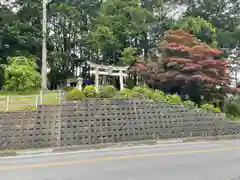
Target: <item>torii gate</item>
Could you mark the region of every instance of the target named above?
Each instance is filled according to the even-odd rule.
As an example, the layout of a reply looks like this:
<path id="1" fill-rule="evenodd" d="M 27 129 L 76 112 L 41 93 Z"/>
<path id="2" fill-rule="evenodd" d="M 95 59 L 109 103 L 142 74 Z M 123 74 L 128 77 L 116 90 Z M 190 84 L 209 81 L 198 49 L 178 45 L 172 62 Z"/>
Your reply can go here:
<path id="1" fill-rule="evenodd" d="M 113 76 L 117 76 L 119 77 L 120 85 L 120 90 L 123 90 L 124 88 L 124 77 L 126 77 L 128 76 L 127 71 L 130 65 L 122 67 L 118 66 L 110 65 L 111 66 L 103 65 L 102 65 L 94 63 L 87 61 L 87 63 L 90 67 L 90 75 L 94 75 L 95 77 L 95 87 L 98 92 L 99 88 L 99 75 L 103 75 L 108 76 L 106 75 Z M 82 78 L 79 78 L 78 81 L 78 85 L 77 85 L 79 89 L 82 89 Z"/>

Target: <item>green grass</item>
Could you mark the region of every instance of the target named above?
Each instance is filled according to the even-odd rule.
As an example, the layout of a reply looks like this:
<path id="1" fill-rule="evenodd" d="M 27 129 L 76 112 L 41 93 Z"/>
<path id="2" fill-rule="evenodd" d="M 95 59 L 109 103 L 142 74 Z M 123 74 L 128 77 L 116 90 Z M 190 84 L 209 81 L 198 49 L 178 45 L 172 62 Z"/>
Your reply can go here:
<path id="1" fill-rule="evenodd" d="M 34 92 L 24 95 L 19 95 L 19 93 L 0 92 L 0 111 L 6 111 L 6 110 L 10 111 L 27 110 L 32 110 L 36 109 L 36 101 L 39 106 L 40 102 L 40 92 Z M 43 104 L 58 104 L 59 102 L 59 97 L 57 93 L 49 91 L 49 92 L 43 94 Z M 7 97 L 9 97 L 9 101 L 7 101 Z M 8 105 L 8 110 L 7 107 L 7 102 L 9 102 Z"/>
<path id="2" fill-rule="evenodd" d="M 18 153 L 13 150 L 9 149 L 6 150 L 0 149 L 0 157 L 3 156 L 1 157 L 8 156 L 16 156 L 17 154 Z"/>
<path id="3" fill-rule="evenodd" d="M 236 117 L 238 118 L 231 119 L 231 122 L 235 123 L 240 124 L 240 117 Z"/>

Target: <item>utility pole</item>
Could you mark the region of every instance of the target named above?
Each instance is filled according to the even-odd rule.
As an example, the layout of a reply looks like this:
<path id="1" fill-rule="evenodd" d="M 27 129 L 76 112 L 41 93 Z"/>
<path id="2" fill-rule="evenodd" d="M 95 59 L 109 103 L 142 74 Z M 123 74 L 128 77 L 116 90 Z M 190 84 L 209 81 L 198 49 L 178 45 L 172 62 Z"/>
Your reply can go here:
<path id="1" fill-rule="evenodd" d="M 41 83 L 41 88 L 42 90 L 46 90 L 47 88 L 47 49 L 46 45 L 47 39 L 47 0 L 42 0 L 42 66 Z"/>

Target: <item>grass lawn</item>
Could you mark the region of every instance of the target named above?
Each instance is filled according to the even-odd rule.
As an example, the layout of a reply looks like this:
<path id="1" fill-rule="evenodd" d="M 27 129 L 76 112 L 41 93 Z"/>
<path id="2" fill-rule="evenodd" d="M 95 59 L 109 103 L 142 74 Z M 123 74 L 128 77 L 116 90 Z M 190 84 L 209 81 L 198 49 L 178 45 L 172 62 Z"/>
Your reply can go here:
<path id="1" fill-rule="evenodd" d="M 240 118 L 238 117 L 239 118 L 231 119 L 231 123 L 232 122 L 239 124 L 240 124 Z"/>
<path id="2" fill-rule="evenodd" d="M 39 105 L 41 101 L 40 98 L 40 92 L 36 92 L 30 93 L 26 95 L 19 95 L 19 93 L 13 93 L 1 92 L 0 95 L 0 111 L 7 111 L 26 110 L 31 110 L 36 109 L 37 105 Z M 59 102 L 59 93 L 50 91 L 48 92 L 43 93 L 43 97 L 42 102 L 44 104 L 58 104 Z"/>

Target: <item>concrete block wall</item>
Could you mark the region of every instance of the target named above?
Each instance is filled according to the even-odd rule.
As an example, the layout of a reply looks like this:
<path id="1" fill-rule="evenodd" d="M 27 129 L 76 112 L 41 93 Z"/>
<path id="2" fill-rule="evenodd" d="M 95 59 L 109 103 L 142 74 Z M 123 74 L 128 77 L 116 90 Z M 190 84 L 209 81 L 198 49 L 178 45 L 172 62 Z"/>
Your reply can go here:
<path id="1" fill-rule="evenodd" d="M 195 111 L 185 106 L 173 105 L 162 103 L 148 102 L 144 100 L 95 100 L 86 100 L 73 103 L 67 103 L 61 108 L 62 118 L 61 145 L 71 145 L 92 144 L 110 142 L 132 141 L 137 140 L 144 140 L 156 138 L 162 139 L 169 138 L 177 138 L 191 136 L 200 136 L 205 135 L 212 136 L 223 133 L 221 123 L 226 117 L 222 114 L 217 114 L 204 111 Z M 73 112 L 69 114 L 69 109 Z"/>
<path id="2" fill-rule="evenodd" d="M 63 102 L 59 105 L 48 105 L 40 106 L 36 111 L 0 112 L 0 148 L 4 149 L 9 148 L 15 149 L 26 148 L 52 147 L 57 146 L 99 144 L 97 143 L 116 142 L 155 139 L 177 138 L 193 136 L 207 136 L 226 135 L 240 133 L 240 126 L 227 122 L 224 114 L 218 113 L 212 113 L 201 110 L 197 111 L 185 106 L 177 105 L 172 105 L 165 103 L 157 103 L 145 100 L 105 100 L 87 99 L 82 101 L 68 102 Z"/>
<path id="3" fill-rule="evenodd" d="M 0 148 L 4 149 L 9 148 L 13 149 L 34 148 L 47 147 L 54 146 L 58 145 L 57 141 L 59 126 L 59 121 L 60 119 L 58 115 L 59 110 L 59 106 L 40 106 L 37 110 L 31 111 L 5 112 L 0 112 Z"/>

